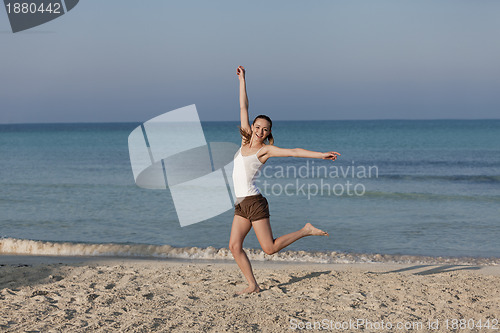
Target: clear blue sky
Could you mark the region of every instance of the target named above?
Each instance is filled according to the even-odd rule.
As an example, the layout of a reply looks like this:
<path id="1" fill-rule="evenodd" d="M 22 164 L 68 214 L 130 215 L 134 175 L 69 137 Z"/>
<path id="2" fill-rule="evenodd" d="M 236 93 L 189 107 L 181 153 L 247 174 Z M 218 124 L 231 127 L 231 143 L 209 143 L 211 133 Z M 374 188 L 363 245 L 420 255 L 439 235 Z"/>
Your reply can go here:
<path id="1" fill-rule="evenodd" d="M 11 34 L 4 6 L 0 10 L 1 61 L 0 66 L 0 123 L 57 122 L 144 121 L 164 112 L 195 103 L 202 120 L 237 120 L 239 116 L 237 66 L 243 65 L 249 70 L 247 74 L 251 116 L 264 113 L 277 120 L 322 119 L 373 119 L 500 118 L 500 1 L 425 0 L 413 1 L 395 0 L 339 1 L 333 0 L 295 1 L 176 1 L 82 0 L 73 10 L 60 18 L 25 32 Z"/>

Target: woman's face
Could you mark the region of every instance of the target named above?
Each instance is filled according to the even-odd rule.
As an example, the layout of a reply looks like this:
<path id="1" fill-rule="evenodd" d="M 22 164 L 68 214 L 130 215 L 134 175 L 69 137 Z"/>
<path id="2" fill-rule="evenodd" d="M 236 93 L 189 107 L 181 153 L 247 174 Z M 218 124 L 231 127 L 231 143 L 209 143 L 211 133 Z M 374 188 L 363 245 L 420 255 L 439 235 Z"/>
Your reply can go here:
<path id="1" fill-rule="evenodd" d="M 257 142 L 263 142 L 268 136 L 271 132 L 270 122 L 266 120 L 261 118 L 258 118 L 254 123 L 252 126 L 252 133 L 253 139 Z"/>

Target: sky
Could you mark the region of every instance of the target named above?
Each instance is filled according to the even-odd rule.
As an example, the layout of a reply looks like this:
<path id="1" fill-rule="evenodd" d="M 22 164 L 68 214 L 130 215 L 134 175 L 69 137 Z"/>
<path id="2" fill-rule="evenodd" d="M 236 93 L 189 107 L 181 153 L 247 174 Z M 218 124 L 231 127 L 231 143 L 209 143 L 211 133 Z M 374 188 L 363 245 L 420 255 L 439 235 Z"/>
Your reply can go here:
<path id="1" fill-rule="evenodd" d="M 498 41 L 500 2 L 495 0 L 471 1 L 456 0 L 430 1 L 381 0 L 351 1 L 325 0 L 247 1 L 179 1 L 81 0 L 73 10 L 52 21 L 24 32 L 12 33 L 4 6 L 0 10 L 0 123 L 65 122 L 142 122 L 168 111 L 195 103 L 202 121 L 235 121 L 239 119 L 238 80 L 235 72 L 238 65 L 246 66 L 250 116 L 267 113 L 273 120 L 421 119 L 498 119 L 500 114 L 500 45 Z"/>

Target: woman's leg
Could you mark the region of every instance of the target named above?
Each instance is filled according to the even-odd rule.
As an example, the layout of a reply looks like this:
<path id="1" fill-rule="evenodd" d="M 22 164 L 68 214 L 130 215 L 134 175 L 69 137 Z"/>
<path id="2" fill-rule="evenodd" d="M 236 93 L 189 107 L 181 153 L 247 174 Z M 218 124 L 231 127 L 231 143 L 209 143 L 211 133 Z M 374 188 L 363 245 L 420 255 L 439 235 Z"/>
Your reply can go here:
<path id="1" fill-rule="evenodd" d="M 259 242 L 263 250 L 267 254 L 273 254 L 277 252 L 299 239 L 306 236 L 328 236 L 328 233 L 316 228 L 309 223 L 308 223 L 301 229 L 297 231 L 287 234 L 275 239 L 273 239 L 272 231 L 269 218 L 259 220 L 251 222 Z"/>
<path id="2" fill-rule="evenodd" d="M 252 268 L 249 260 L 243 248 L 243 243 L 244 239 L 250 230 L 252 226 L 251 222 L 247 219 L 241 216 L 234 215 L 229 244 L 229 248 L 232 253 L 235 260 L 248 282 L 249 287 L 237 293 L 239 294 L 256 292 L 260 291 L 260 290 L 253 274 Z"/>

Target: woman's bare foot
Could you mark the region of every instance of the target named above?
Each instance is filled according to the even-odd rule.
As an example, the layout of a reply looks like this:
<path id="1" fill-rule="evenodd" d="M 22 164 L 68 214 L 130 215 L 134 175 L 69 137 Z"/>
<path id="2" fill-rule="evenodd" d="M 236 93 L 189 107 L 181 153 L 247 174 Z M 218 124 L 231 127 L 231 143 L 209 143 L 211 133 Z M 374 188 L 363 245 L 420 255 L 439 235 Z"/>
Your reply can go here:
<path id="1" fill-rule="evenodd" d="M 304 225 L 304 230 L 306 231 L 308 236 L 328 236 L 330 235 L 326 232 L 315 227 L 310 223 L 306 223 L 305 227 Z"/>
<path id="2" fill-rule="evenodd" d="M 261 291 L 260 289 L 257 285 L 255 286 L 250 286 L 236 293 L 239 295 L 252 293 L 256 293 Z"/>

